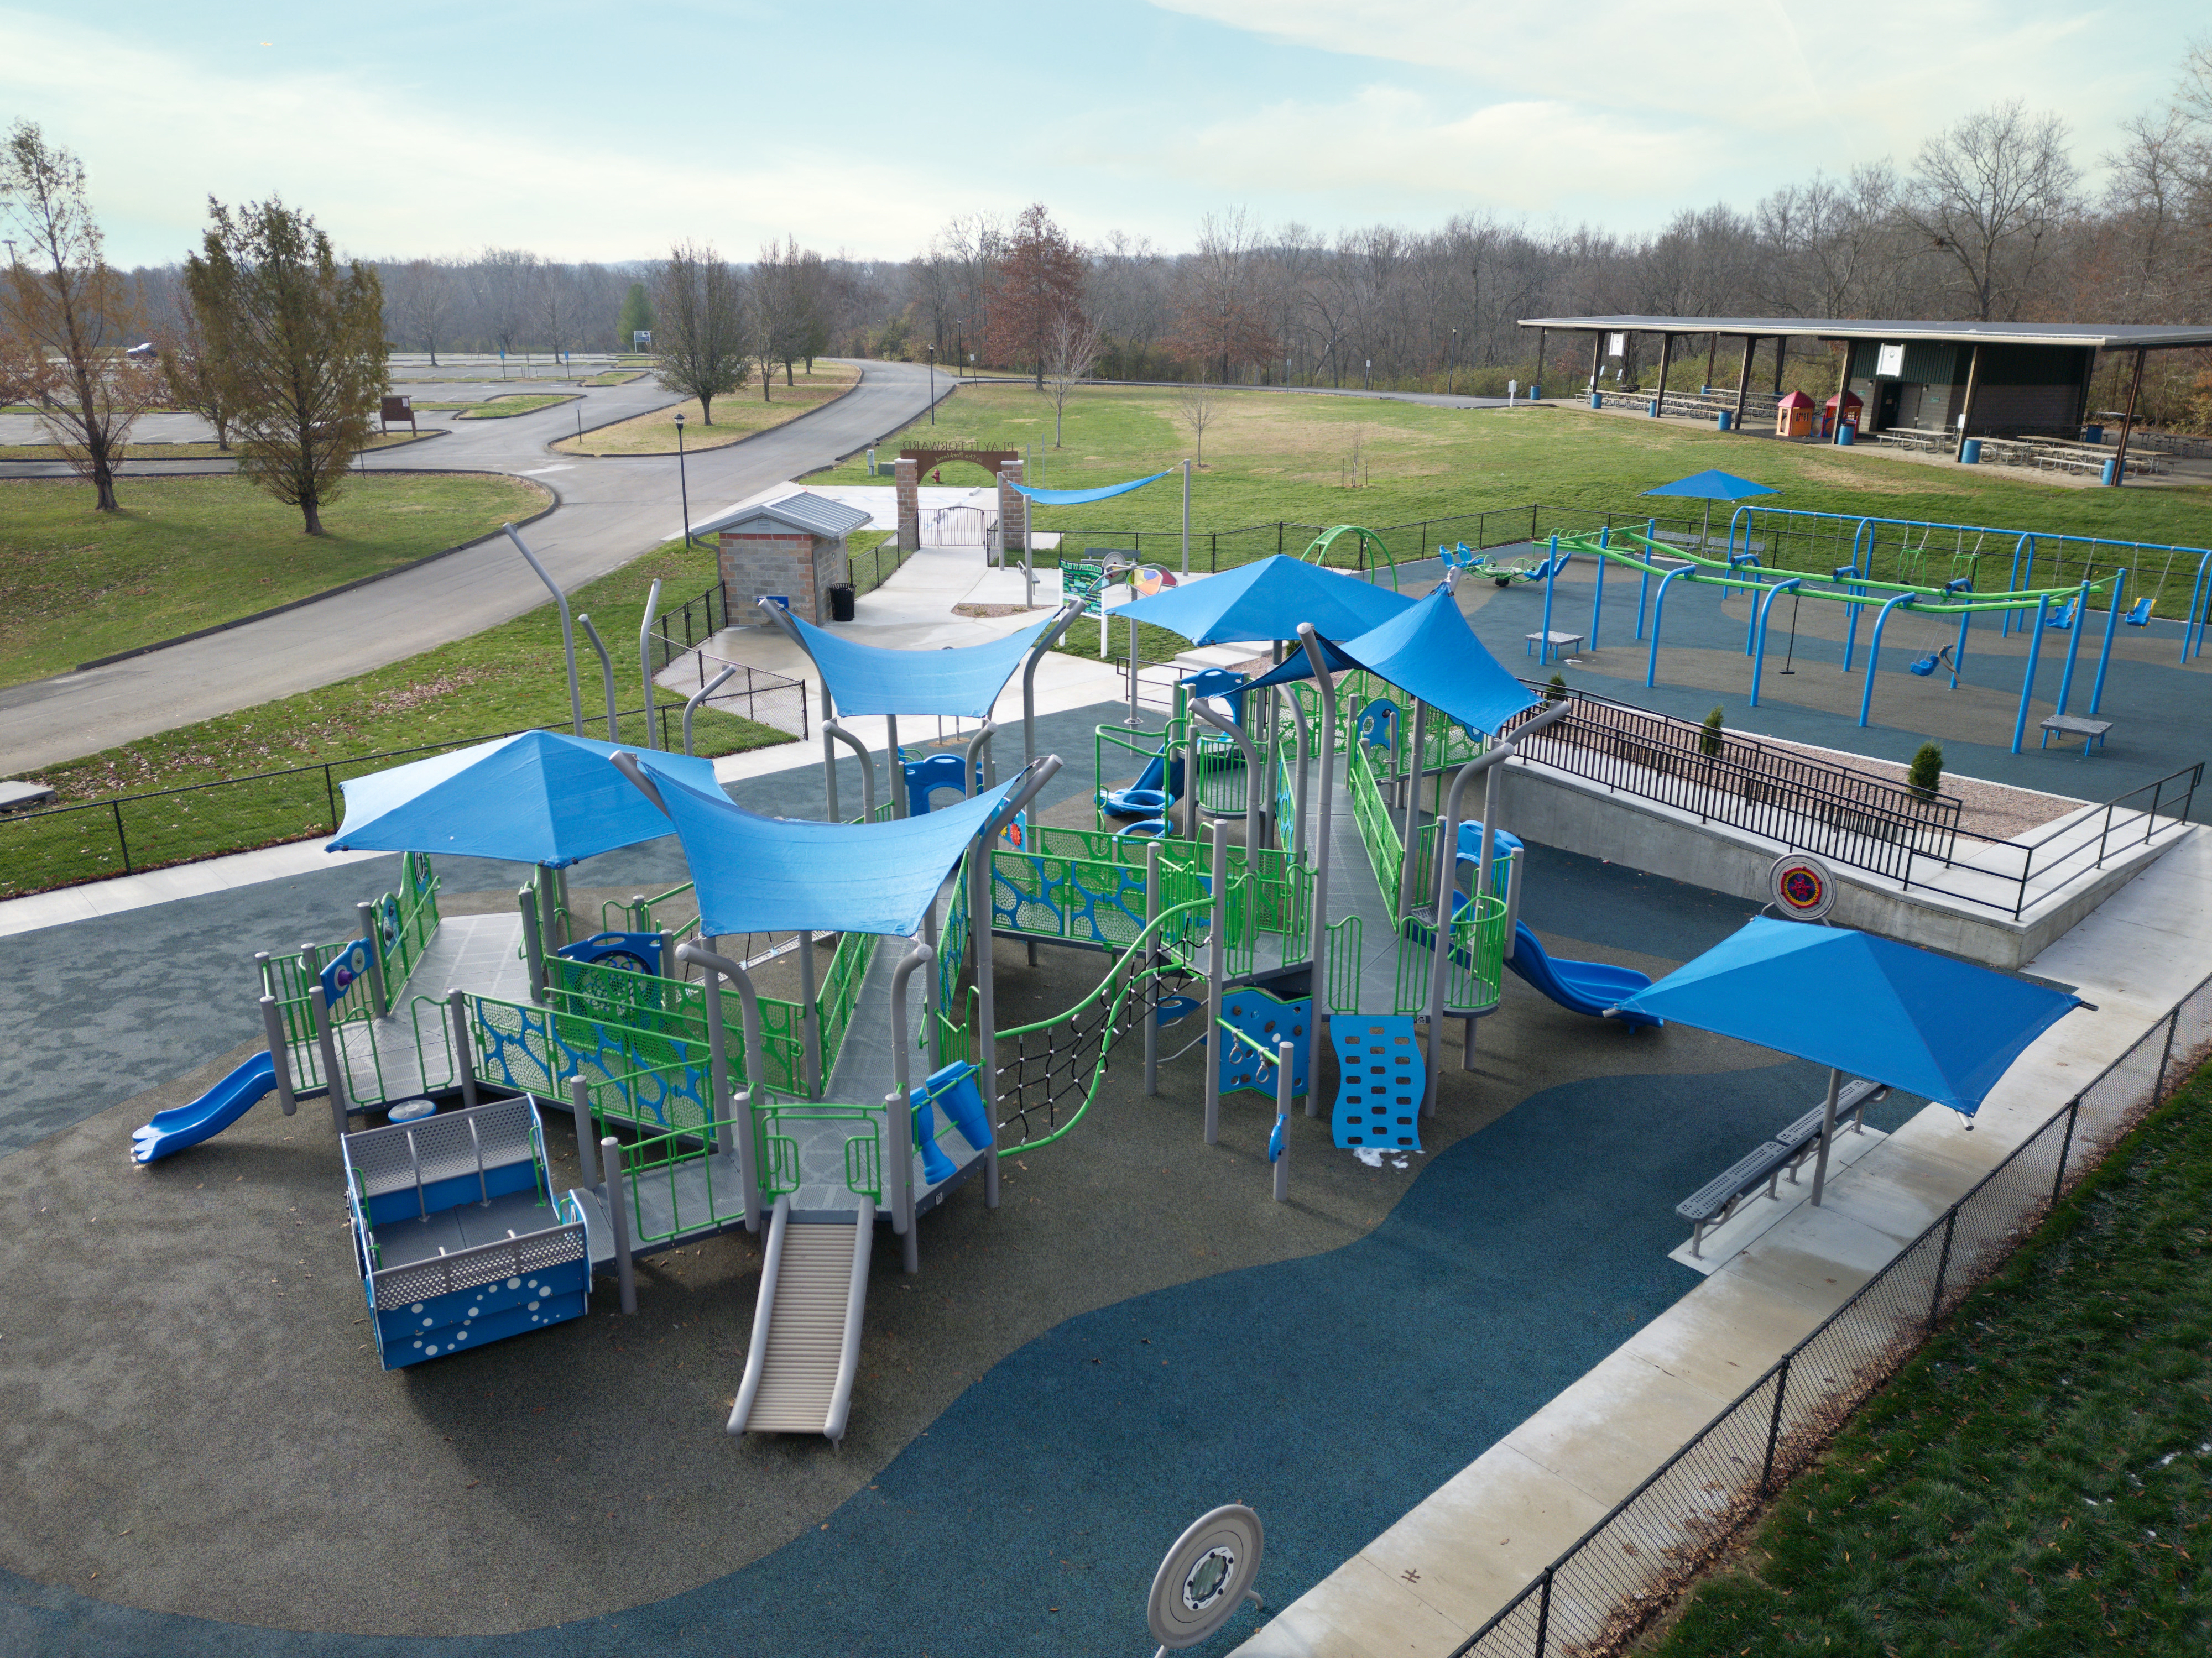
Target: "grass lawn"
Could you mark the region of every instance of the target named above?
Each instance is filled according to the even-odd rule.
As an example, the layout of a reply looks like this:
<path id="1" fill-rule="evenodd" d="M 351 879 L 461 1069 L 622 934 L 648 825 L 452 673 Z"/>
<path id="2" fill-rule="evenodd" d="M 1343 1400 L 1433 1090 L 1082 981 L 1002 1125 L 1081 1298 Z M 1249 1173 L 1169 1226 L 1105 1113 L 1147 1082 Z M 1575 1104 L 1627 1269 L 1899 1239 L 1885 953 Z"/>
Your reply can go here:
<path id="1" fill-rule="evenodd" d="M 531 727 L 568 730 L 570 709 L 557 610 L 548 602 L 513 621 L 352 679 L 172 731 L 35 773 L 68 803 L 202 783 Z M 318 770 L 301 777 L 185 796 L 125 809 L 134 868 L 178 862 L 330 831 L 325 784 Z M 635 642 L 651 581 L 658 576 L 679 603 L 714 581 L 714 550 L 684 547 L 679 538 L 570 596 L 572 611 L 590 616 L 615 656 L 618 705 L 626 713 L 640 706 Z M 121 872 L 111 823 L 104 813 L 0 820 L 0 898 Z M 784 732 L 704 708 L 694 721 L 698 752 L 716 756 L 795 740 Z M 587 735 L 605 736 L 605 698 L 596 659 L 579 628 L 578 644 Z M 623 727 L 623 740 L 641 741 L 642 728 L 634 718 Z"/>
<path id="2" fill-rule="evenodd" d="M 1795 1654 L 2202 1654 L 2212 1649 L 2212 1072 L 2209 1066 L 2120 1147 L 1900 1375 L 1868 1404 L 1820 1467 L 1788 1488 L 1734 1564 L 1699 1588 L 1671 1629 L 1641 1649 L 1668 1658 Z"/>
<path id="3" fill-rule="evenodd" d="M 146 477 L 125 474 L 118 484 L 122 511 L 109 515 L 94 512 L 90 489 L 74 479 L 0 481 L 0 683 L 14 683 L 67 670 L 79 663 L 205 628 L 300 598 L 464 543 L 540 509 L 547 492 L 526 480 L 479 474 L 349 477 L 340 495 L 324 509 L 325 537 L 303 537 L 300 515 L 236 477 Z"/>
<path id="4" fill-rule="evenodd" d="M 605 372 L 581 380 L 578 384 L 592 386 L 611 386 L 629 384 L 646 377 L 643 370 L 617 370 Z"/>
<path id="5" fill-rule="evenodd" d="M 1195 534 L 1265 524 L 1266 533 L 1219 540 L 1222 568 L 1275 551 L 1275 525 L 1392 526 L 1538 502 L 1564 513 L 1668 507 L 1679 515 L 1687 503 L 1639 503 L 1641 490 L 1709 467 L 1723 468 L 1781 489 L 1774 505 L 1871 516 L 1983 524 L 2197 547 L 2212 546 L 2212 489 L 2082 489 L 1886 457 L 1871 450 L 1790 445 L 1692 426 L 1548 408 L 1474 411 L 1266 392 L 1220 392 L 1204 439 L 1206 464 L 1193 481 L 1192 519 Z M 1076 489 L 1121 481 L 1176 466 L 1194 447 L 1170 389 L 1084 386 L 1068 400 L 1063 448 L 1053 449 L 1054 413 L 1049 399 L 1024 385 L 968 385 L 938 410 L 938 425 L 917 424 L 878 446 L 880 459 L 905 446 L 963 439 L 999 447 L 1044 444 L 1043 483 Z M 1073 532 L 1075 544 L 1114 545 L 1116 531 L 1170 532 L 1181 525 L 1181 480 L 1171 476 L 1131 495 L 1084 507 L 1038 508 L 1036 528 Z M 836 485 L 870 483 L 863 457 L 807 480 Z M 2188 580 L 2167 581 L 2160 611 L 2185 609 Z M 951 463 L 947 482 L 975 481 L 981 473 Z M 1194 540 L 1194 566 L 1205 568 L 1210 549 Z M 1419 556 L 1411 534 L 1396 556 Z M 1296 552 L 1304 545 L 1293 531 L 1283 544 Z M 1350 487 L 1356 446 L 1361 483 Z"/>
<path id="6" fill-rule="evenodd" d="M 687 452 L 724 446 L 805 414 L 853 388 L 860 372 L 851 364 L 818 361 L 814 374 L 795 373 L 793 386 L 786 386 L 780 368 L 769 388 L 770 398 L 764 402 L 757 376 L 735 393 L 713 400 L 713 425 L 703 424 L 700 403 L 692 399 L 556 442 L 551 446 L 567 452 L 596 455 L 673 454 L 677 449 L 676 416 L 680 410 L 684 419 L 684 446 Z"/>
<path id="7" fill-rule="evenodd" d="M 235 459 L 236 446 L 226 449 L 212 441 L 171 442 L 133 442 L 127 446 L 125 462 L 190 459 Z M 52 462 L 62 459 L 57 446 L 48 443 L 0 446 L 0 460 Z M 371 434 L 365 448 L 376 451 L 443 434 L 436 432 L 394 431 Z"/>
<path id="8" fill-rule="evenodd" d="M 558 404 L 577 401 L 576 395 L 568 393 L 506 393 L 480 404 L 452 405 L 461 410 L 460 419 L 494 419 L 514 416 Z"/>
<path id="9" fill-rule="evenodd" d="M 895 531 L 862 531 L 848 535 L 847 544 L 856 597 L 874 590 L 896 571 Z M 875 556 L 877 549 L 884 549 L 880 557 Z"/>

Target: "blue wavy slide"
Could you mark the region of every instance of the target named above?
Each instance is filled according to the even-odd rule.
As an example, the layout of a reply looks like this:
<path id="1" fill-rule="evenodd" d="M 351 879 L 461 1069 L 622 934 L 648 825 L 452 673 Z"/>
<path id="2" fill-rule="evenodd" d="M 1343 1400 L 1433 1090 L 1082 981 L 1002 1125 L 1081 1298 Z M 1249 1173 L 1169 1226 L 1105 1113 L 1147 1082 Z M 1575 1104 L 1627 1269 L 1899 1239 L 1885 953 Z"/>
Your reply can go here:
<path id="1" fill-rule="evenodd" d="M 211 1137 L 234 1123 L 258 1100 L 276 1088 L 272 1056 L 264 1052 L 245 1061 L 191 1103 L 158 1114 L 148 1123 L 133 1132 L 133 1161 L 148 1163 Z"/>
<path id="2" fill-rule="evenodd" d="M 1516 923 L 1513 950 L 1505 963 L 1534 988 L 1572 1011 L 1601 1017 L 1631 995 L 1651 984 L 1649 976 L 1634 969 L 1599 963 L 1550 957 L 1527 923 Z M 1663 1023 L 1658 1017 L 1638 1012 L 1623 1012 L 1614 1016 L 1619 1022 L 1632 1028 Z"/>

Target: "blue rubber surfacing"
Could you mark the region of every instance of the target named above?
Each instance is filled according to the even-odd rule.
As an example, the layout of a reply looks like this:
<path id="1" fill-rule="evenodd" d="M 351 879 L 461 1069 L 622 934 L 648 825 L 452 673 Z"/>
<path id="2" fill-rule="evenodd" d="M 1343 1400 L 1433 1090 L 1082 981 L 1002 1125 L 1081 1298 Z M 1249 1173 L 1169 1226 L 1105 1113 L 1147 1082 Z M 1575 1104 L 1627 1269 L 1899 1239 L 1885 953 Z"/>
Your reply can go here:
<path id="1" fill-rule="evenodd" d="M 391 1638 L 263 1630 L 131 1610 L 0 1573 L 0 1650 L 133 1655 L 270 1655 L 714 1653 L 990 1655 L 1143 1645 L 1143 1599 L 1161 1552 L 1192 1517 L 1224 1500 L 1252 1503 L 1270 1528 L 1261 1590 L 1276 1608 L 1310 1587 L 1695 1284 L 1695 1275 L 1666 1258 L 1682 1232 L 1671 1204 L 1771 1128 L 1778 1106 L 1817 1095 L 1823 1073 L 1794 1061 L 1737 1072 L 1589 1078 L 1544 1091 L 1434 1158 L 1376 1231 L 1332 1253 L 1199 1279 L 1066 1321 L 994 1366 L 827 1523 L 740 1571 L 647 1606 L 511 1636 Z M 1200 1651 L 1225 1651 L 1252 1632 L 1249 1615 Z M 1875 1113 L 1879 1127 L 1903 1120 L 1917 1102 L 1889 1101 Z"/>

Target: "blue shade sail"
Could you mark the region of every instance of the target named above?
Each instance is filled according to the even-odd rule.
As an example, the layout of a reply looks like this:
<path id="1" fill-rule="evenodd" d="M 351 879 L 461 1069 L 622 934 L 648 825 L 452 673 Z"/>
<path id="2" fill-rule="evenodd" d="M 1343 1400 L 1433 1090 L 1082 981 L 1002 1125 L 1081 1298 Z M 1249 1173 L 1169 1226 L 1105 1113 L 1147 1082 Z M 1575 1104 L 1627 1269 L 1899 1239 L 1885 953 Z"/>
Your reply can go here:
<path id="1" fill-rule="evenodd" d="M 1092 488 L 1060 490 L 1011 483 L 1010 488 L 1039 505 L 1070 505 L 1086 504 L 1129 493 L 1169 475 L 1167 471 L 1151 476 L 1126 482 Z"/>
<path id="2" fill-rule="evenodd" d="M 664 837 L 672 832 L 669 822 L 608 763 L 617 745 L 545 731 L 534 731 L 395 767 L 344 782 L 345 818 L 326 851 L 410 851 L 467 855 L 561 866 L 605 852 Z M 711 761 L 678 756 L 659 756 L 678 778 L 719 795 Z"/>
<path id="3" fill-rule="evenodd" d="M 699 789 L 671 766 L 665 755 L 640 754 L 639 764 L 658 786 L 684 849 L 694 878 L 705 936 L 769 931 L 858 932 L 898 937 L 912 936 L 944 879 L 1018 780 L 922 816 L 878 823 L 850 824 L 764 817 L 737 806 L 716 787 Z M 646 805 L 644 797 L 609 765 L 607 773 Z"/>
<path id="4" fill-rule="evenodd" d="M 1114 623 L 1133 620 L 1163 628 L 1198 645 L 1295 640 L 1300 623 L 1309 623 L 1325 637 L 1343 640 L 1364 632 L 1412 607 L 1412 598 L 1282 554 L 1231 571 L 1176 586 L 1113 610 Z"/>
<path id="5" fill-rule="evenodd" d="M 998 696 L 1052 618 L 1048 617 L 1029 629 L 983 644 L 934 650 L 899 650 L 868 645 L 815 626 L 793 615 L 789 619 L 828 686 L 841 715 L 988 717 Z"/>
<path id="6" fill-rule="evenodd" d="M 2081 1001 L 2073 995 L 1907 945 L 1851 930 L 1755 917 L 1734 936 L 1620 1004 L 1623 1008 L 1662 1017 L 1802 1058 L 1949 1106 L 1969 1117 L 2027 1045 Z"/>
<path id="7" fill-rule="evenodd" d="M 1439 588 L 1380 626 L 1342 643 L 1323 640 L 1324 653 L 1334 671 L 1346 665 L 1368 670 L 1474 730 L 1493 735 L 1514 717 L 1540 700 L 1492 656 L 1469 627 L 1450 592 Z M 1258 686 L 1309 677 L 1312 669 L 1302 651 L 1255 682 Z"/>

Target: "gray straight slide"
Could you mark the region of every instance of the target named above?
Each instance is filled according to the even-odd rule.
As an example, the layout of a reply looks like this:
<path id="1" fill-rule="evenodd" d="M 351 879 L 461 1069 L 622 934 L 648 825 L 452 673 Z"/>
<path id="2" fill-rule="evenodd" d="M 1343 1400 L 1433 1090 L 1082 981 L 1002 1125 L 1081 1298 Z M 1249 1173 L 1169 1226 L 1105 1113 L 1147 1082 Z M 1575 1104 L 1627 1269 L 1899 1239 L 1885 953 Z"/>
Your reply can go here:
<path id="1" fill-rule="evenodd" d="M 845 1433 L 858 1358 L 875 1219 L 874 1205 L 863 1196 L 857 1209 L 793 1213 L 787 1193 L 779 1198 L 773 1211 L 746 1369 L 726 1430 L 732 1435 L 750 1431 L 822 1434 L 836 1443 Z"/>

